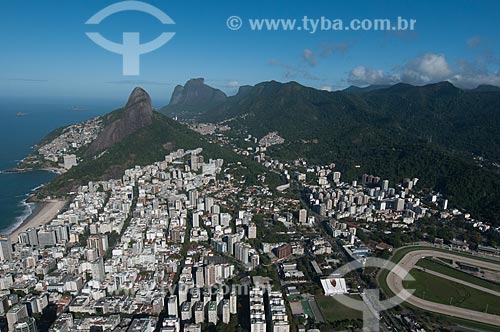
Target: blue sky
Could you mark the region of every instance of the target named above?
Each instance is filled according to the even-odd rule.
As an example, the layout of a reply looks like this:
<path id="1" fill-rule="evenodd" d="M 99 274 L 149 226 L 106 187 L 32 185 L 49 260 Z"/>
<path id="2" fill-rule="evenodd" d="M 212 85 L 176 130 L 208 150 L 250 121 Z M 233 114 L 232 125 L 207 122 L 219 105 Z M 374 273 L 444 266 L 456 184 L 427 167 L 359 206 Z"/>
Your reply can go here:
<path id="1" fill-rule="evenodd" d="M 169 15 L 177 24 L 165 26 L 153 17 L 139 12 L 122 12 L 109 17 L 98 26 L 85 26 L 85 22 L 99 10 L 118 1 L 98 0 L 15 0 L 0 4 L 0 97 L 23 96 L 33 98 L 47 97 L 125 99 L 135 85 L 140 85 L 150 92 L 156 106 L 167 103 L 174 86 L 194 77 L 204 77 L 207 83 L 231 94 L 242 84 L 253 84 L 268 80 L 288 81 L 294 80 L 308 86 L 335 90 L 351 85 L 384 84 L 400 82 L 424 84 L 447 79 L 459 86 L 470 87 L 485 83 L 500 85 L 499 61 L 500 1 L 278 1 L 178 1 L 170 0 L 148 1 Z M 384 18 L 395 20 L 398 16 L 416 19 L 415 32 L 354 31 L 318 31 L 313 34 L 303 31 L 251 31 L 246 20 L 253 18 L 287 18 L 300 20 L 305 16 L 316 18 L 324 17 L 341 20 Z M 164 31 L 176 32 L 175 38 L 159 49 L 141 57 L 141 76 L 122 76 L 122 57 L 100 48 L 84 34 L 89 31 L 97 31 L 110 40 L 119 42 L 124 31 L 141 32 L 141 42 L 151 41 Z M 225 26 L 227 18 L 233 15 L 241 16 L 244 25 L 240 30 L 232 31 Z"/>

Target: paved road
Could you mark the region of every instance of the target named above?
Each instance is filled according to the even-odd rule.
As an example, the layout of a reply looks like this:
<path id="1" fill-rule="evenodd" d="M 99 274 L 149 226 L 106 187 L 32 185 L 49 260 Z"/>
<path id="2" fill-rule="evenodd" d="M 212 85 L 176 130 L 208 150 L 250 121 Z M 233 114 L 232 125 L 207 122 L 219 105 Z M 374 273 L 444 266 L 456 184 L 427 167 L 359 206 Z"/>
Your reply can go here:
<path id="1" fill-rule="evenodd" d="M 448 275 L 444 274 L 424 268 L 420 266 L 415 266 L 416 269 L 423 271 L 428 274 L 429 274 L 455 282 L 466 286 L 472 288 L 491 294 L 495 296 L 500 297 L 500 292 L 495 291 L 485 287 L 480 286 L 476 284 L 465 281 L 461 279 L 455 278 Z"/>
<path id="2" fill-rule="evenodd" d="M 412 295 L 404 288 L 399 268 L 410 271 L 421 258 L 426 257 L 437 257 L 461 261 L 461 262 L 484 268 L 500 271 L 500 264 L 492 263 L 461 256 L 454 254 L 431 250 L 417 250 L 408 253 L 401 259 L 397 266 L 390 271 L 386 279 L 388 286 L 392 292 L 403 298 L 406 298 L 406 302 L 419 308 L 451 316 L 480 322 L 493 325 L 500 326 L 500 316 L 485 313 L 457 307 L 424 300 Z"/>

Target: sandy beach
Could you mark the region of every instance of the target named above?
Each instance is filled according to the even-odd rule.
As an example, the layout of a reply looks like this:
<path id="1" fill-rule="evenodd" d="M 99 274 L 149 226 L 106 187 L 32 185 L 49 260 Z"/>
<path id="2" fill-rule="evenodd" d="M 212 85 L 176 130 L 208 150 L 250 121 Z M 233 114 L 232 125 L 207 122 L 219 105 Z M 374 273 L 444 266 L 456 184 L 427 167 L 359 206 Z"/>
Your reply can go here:
<path id="1" fill-rule="evenodd" d="M 30 216 L 16 229 L 9 235 L 9 237 L 13 243 L 17 242 L 18 234 L 24 231 L 29 228 L 34 227 L 38 227 L 45 224 L 49 222 L 57 216 L 66 204 L 66 200 L 45 200 L 38 203 L 38 205 Z"/>

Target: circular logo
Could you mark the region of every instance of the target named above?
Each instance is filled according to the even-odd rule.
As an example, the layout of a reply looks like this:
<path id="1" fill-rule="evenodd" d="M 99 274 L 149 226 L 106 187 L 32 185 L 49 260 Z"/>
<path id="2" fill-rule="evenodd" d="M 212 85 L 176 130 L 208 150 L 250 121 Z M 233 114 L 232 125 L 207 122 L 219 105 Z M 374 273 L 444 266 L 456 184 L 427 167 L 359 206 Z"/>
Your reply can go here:
<path id="1" fill-rule="evenodd" d="M 237 30 L 241 28 L 243 24 L 243 20 L 238 16 L 229 16 L 226 22 L 227 26 L 230 30 Z"/>

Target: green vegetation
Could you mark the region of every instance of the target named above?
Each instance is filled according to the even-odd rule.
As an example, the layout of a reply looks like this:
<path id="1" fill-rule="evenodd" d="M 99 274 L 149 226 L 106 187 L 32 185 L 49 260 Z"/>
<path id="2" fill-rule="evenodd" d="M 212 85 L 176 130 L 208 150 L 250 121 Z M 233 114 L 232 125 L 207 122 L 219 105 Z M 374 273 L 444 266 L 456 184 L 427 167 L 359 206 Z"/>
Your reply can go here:
<path id="1" fill-rule="evenodd" d="M 290 241 L 289 235 L 285 234 L 288 230 L 282 222 L 273 220 L 272 218 L 266 218 L 266 216 L 261 214 L 253 215 L 253 221 L 257 227 L 257 239 L 254 240 L 255 244 L 260 248 L 262 243 L 271 243 L 286 242 Z"/>
<path id="2" fill-rule="evenodd" d="M 211 325 L 207 326 L 207 331 L 229 332 L 242 332 L 244 331 L 238 323 L 238 316 L 236 315 L 231 315 L 231 316 L 230 320 L 228 324 L 225 324 L 221 321 L 218 322 L 217 326 Z"/>
<path id="3" fill-rule="evenodd" d="M 189 212 L 186 224 L 185 237 L 180 253 L 180 258 L 179 256 L 180 262 L 177 272 L 173 280 L 173 285 L 177 285 L 179 281 L 182 270 L 184 268 L 185 264 L 185 258 L 189 249 L 190 245 L 190 237 L 192 226 L 192 216 Z"/>
<path id="4" fill-rule="evenodd" d="M 472 310 L 483 312 L 487 309 L 488 313 L 500 315 L 500 298 L 490 294 L 438 277 L 413 268 L 410 272 L 415 279 L 414 281 L 403 281 L 404 287 L 408 289 L 415 289 L 415 296 L 422 298 L 429 301 L 450 305 Z"/>
<path id="5" fill-rule="evenodd" d="M 500 218 L 500 180 L 497 169 L 491 163 L 500 159 L 500 118 L 497 111 L 500 106 L 500 93 L 493 91 L 486 92 L 461 90 L 446 82 L 419 87 L 401 84 L 389 88 L 363 93 L 327 92 L 305 87 L 293 82 L 282 84 L 274 81 L 258 84 L 243 96 L 229 97 L 221 107 L 215 107 L 199 117 L 200 121 L 217 121 L 231 119 L 228 124 L 235 130 L 245 131 L 259 138 L 271 131 L 277 131 L 285 140 L 284 144 L 270 147 L 271 156 L 284 160 L 306 158 L 313 163 L 335 162 L 345 178 L 355 178 L 366 172 L 394 181 L 399 181 L 405 177 L 418 177 L 420 181 L 419 188 L 432 188 L 446 195 L 451 205 L 467 209 L 475 215 L 496 223 Z M 477 162 L 473 156 L 485 157 L 492 162 Z"/>
<path id="6" fill-rule="evenodd" d="M 427 258 L 419 261 L 417 265 L 429 270 L 430 270 L 450 276 L 464 281 L 496 291 L 500 292 L 500 285 L 496 283 L 476 277 L 468 273 L 447 266 L 435 260 L 430 259 Z"/>
<path id="7" fill-rule="evenodd" d="M 325 319 L 329 322 L 333 322 L 348 319 L 348 320 L 355 319 L 353 320 L 362 319 L 362 312 L 345 306 L 336 300 L 335 297 L 325 296 L 316 296 L 316 301 Z M 362 301 L 360 297 L 356 296 L 360 302 Z"/>
<path id="8" fill-rule="evenodd" d="M 266 169 L 253 161 L 240 157 L 230 150 L 207 142 L 202 136 L 183 125 L 159 113 L 154 113 L 153 124 L 130 135 L 119 143 L 113 146 L 101 155 L 89 158 L 63 175 L 58 177 L 43 189 L 48 193 L 57 193 L 62 194 L 70 191 L 78 185 L 92 181 L 121 177 L 125 169 L 140 165 L 144 166 L 164 159 L 165 155 L 177 149 L 182 148 L 187 150 L 199 147 L 203 147 L 203 155 L 206 159 L 213 158 L 223 158 L 226 166 L 229 163 L 241 163 L 241 167 L 236 168 L 235 176 L 244 176 L 248 185 L 256 183 L 258 174 L 267 173 Z M 273 183 L 280 183 L 273 173 L 269 173 L 266 178 Z"/>
<path id="9" fill-rule="evenodd" d="M 55 129 L 45 136 L 41 141 L 36 144 L 36 146 L 41 146 L 46 144 L 50 142 L 62 134 L 66 128 L 67 127 L 60 127 Z"/>
<path id="10" fill-rule="evenodd" d="M 437 257 L 436 260 L 443 262 L 447 264 L 450 264 L 450 266 L 453 262 L 453 260 L 439 257 Z"/>
<path id="11" fill-rule="evenodd" d="M 273 264 L 272 264 L 265 266 L 261 264 L 255 269 L 249 272 L 248 275 L 251 277 L 258 276 L 270 278 L 272 282 L 272 289 L 275 290 L 280 290 L 280 279 L 278 273 L 277 267 Z"/>
<path id="12" fill-rule="evenodd" d="M 491 325 L 478 322 L 470 321 L 463 319 L 455 317 L 445 317 L 443 315 L 439 322 L 443 322 L 448 321 L 451 323 L 458 324 L 456 325 L 464 326 L 480 331 L 494 332 L 498 332 L 498 326 L 493 326 Z"/>
<path id="13" fill-rule="evenodd" d="M 301 305 L 305 314 L 307 315 L 307 317 L 315 319 L 314 318 L 315 316 L 313 311 L 308 301 L 309 300 L 303 300 L 302 302 L 301 300 Z"/>

